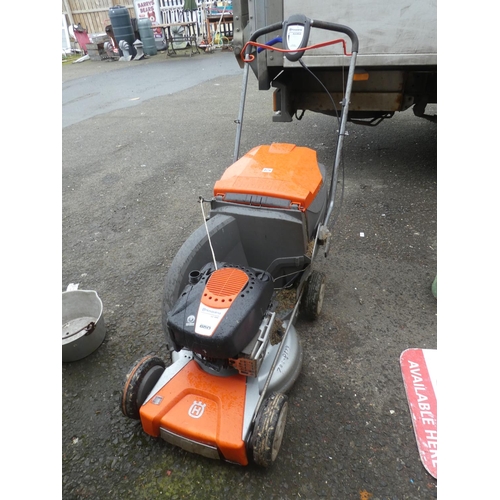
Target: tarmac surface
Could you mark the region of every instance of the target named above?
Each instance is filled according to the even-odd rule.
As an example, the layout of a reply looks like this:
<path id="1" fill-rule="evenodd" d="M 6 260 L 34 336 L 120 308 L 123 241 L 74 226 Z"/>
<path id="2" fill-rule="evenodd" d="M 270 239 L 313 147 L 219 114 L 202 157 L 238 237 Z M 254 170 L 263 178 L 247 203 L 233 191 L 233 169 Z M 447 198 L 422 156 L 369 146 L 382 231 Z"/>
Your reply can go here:
<path id="1" fill-rule="evenodd" d="M 62 365 L 62 497 L 66 499 L 263 499 L 416 500 L 437 498 L 437 481 L 425 470 L 419 456 L 399 364 L 400 353 L 411 347 L 437 349 L 437 302 L 430 289 L 437 272 L 437 125 L 405 111 L 375 128 L 349 124 L 344 153 L 345 174 L 343 199 L 333 231 L 332 247 L 328 258 L 320 257 L 315 265 L 328 276 L 322 315 L 314 324 L 299 317 L 296 327 L 305 350 L 302 372 L 288 395 L 290 404 L 284 438 L 278 458 L 271 468 L 241 467 L 194 455 L 145 435 L 139 423 L 122 416 L 118 400 L 128 368 L 138 359 L 151 352 L 167 357 L 161 322 L 162 291 L 167 270 L 181 244 L 202 222 L 198 196 L 211 197 L 211 186 L 233 159 L 235 127 L 242 76 L 231 52 L 220 52 L 173 60 L 161 54 L 126 68 L 120 62 L 87 62 L 63 66 L 62 193 L 62 291 L 71 283 L 78 283 L 80 289 L 96 290 L 103 301 L 107 332 L 104 342 L 90 357 Z M 302 120 L 284 124 L 272 123 L 271 92 L 258 92 L 251 74 L 241 148 L 242 153 L 259 144 L 274 142 L 296 143 L 316 149 L 319 161 L 332 168 L 336 123 L 328 117 L 307 112 Z M 80 96 L 101 94 L 120 100 L 106 85 L 128 80 L 136 101 L 127 94 L 115 108 L 97 110 L 84 119 L 65 123 L 68 95 L 69 86 L 78 86 Z M 133 79 L 175 70 L 175 65 L 205 65 L 220 69 L 197 82 L 198 72 L 176 81 L 177 88 L 159 85 L 147 99 L 141 98 Z"/>

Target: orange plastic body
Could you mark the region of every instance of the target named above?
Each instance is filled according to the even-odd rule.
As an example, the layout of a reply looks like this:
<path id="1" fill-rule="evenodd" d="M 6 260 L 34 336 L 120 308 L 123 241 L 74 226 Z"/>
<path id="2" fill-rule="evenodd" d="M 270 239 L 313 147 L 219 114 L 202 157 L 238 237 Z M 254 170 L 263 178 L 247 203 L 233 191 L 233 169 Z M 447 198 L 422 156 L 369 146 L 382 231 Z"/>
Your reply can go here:
<path id="1" fill-rule="evenodd" d="M 238 374 L 227 377 L 216 376 L 208 374 L 199 367 L 196 361 L 192 360 L 146 403 L 140 408 L 140 417 L 143 429 L 148 434 L 155 437 L 160 436 L 160 427 L 191 440 L 217 447 L 226 460 L 244 465 L 248 464 L 246 449 L 242 436 L 246 390 L 246 377 Z M 153 402 L 158 402 L 161 397 L 161 401 L 158 405 Z"/>
<path id="2" fill-rule="evenodd" d="M 223 196 L 227 193 L 245 194 L 277 198 L 288 200 L 299 206 L 300 210 L 305 211 L 314 199 L 322 184 L 323 180 L 317 161 L 316 152 L 311 149 L 286 143 L 274 143 L 270 145 L 262 145 L 254 148 L 226 169 L 221 178 L 214 184 L 214 196 Z"/>

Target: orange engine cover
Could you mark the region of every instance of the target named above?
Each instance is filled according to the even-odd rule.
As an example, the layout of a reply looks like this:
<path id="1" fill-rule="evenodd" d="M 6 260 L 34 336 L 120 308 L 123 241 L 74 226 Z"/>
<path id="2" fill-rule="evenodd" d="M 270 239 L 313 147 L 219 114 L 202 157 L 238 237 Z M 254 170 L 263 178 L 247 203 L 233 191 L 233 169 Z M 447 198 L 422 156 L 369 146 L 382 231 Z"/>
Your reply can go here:
<path id="1" fill-rule="evenodd" d="M 254 148 L 226 169 L 221 178 L 214 184 L 214 196 L 222 196 L 231 193 L 269 197 L 289 200 L 303 211 L 307 209 L 320 189 L 323 181 L 315 150 L 286 143 L 274 143 L 270 145 L 262 145 Z"/>

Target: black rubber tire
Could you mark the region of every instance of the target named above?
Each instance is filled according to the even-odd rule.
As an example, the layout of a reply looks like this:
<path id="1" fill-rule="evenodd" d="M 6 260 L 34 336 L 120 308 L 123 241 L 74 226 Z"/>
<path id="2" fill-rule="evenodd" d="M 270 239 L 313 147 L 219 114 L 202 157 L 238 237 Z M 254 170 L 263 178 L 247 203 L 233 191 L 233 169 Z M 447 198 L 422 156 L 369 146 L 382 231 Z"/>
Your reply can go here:
<path id="1" fill-rule="evenodd" d="M 140 408 L 153 388 L 165 369 L 165 362 L 160 358 L 153 355 L 148 355 L 137 361 L 131 368 L 127 374 L 121 396 L 121 409 L 123 414 L 132 419 L 138 420 L 140 417 Z"/>
<path id="2" fill-rule="evenodd" d="M 301 302 L 301 309 L 306 318 L 312 321 L 318 319 L 322 309 L 323 301 L 325 290 L 325 275 L 322 273 L 317 271 L 313 271 L 307 281 L 303 296 Z"/>
<path id="3" fill-rule="evenodd" d="M 288 407 L 288 399 L 286 395 L 281 393 L 273 393 L 264 401 L 263 406 L 256 420 L 251 440 L 251 445 L 253 461 L 258 465 L 265 467 L 271 466 L 277 457 L 283 438 Z"/>

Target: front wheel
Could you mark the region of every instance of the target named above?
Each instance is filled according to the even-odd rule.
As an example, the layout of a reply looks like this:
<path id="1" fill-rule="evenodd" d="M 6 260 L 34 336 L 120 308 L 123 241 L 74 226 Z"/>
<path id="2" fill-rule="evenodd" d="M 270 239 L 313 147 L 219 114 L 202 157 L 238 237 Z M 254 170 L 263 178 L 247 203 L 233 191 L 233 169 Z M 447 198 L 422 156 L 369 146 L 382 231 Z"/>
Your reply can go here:
<path id="1" fill-rule="evenodd" d="M 148 355 L 134 363 L 126 376 L 124 385 L 121 396 L 121 409 L 123 414 L 132 419 L 138 420 L 140 417 L 140 408 L 161 376 L 165 369 L 165 362 L 160 358 L 153 355 Z"/>
<path id="2" fill-rule="evenodd" d="M 288 399 L 286 395 L 281 393 L 274 393 L 264 401 L 264 405 L 257 418 L 252 436 L 252 443 L 253 459 L 256 464 L 265 467 L 271 466 L 278 454 L 283 438 L 288 408 Z"/>

